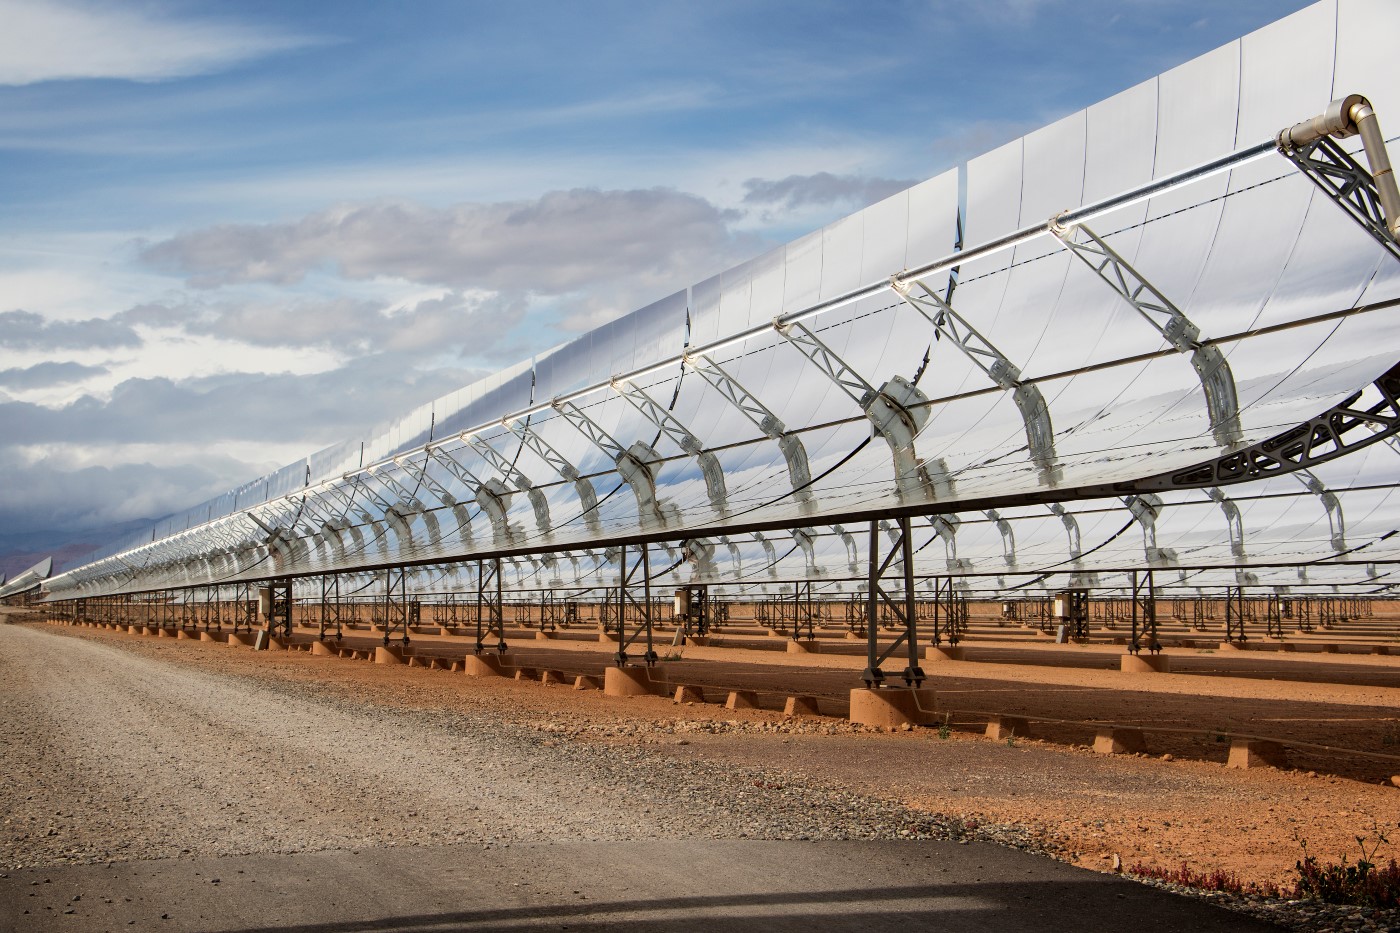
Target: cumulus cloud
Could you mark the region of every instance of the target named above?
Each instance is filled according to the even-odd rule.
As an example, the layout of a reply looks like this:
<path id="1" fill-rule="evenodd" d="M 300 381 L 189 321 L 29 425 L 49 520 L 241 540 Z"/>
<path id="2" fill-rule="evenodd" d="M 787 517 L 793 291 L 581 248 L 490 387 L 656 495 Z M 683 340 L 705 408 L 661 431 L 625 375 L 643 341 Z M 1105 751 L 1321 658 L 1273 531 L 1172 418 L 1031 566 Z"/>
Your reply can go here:
<path id="1" fill-rule="evenodd" d="M 291 285 L 314 271 L 329 270 L 352 280 L 391 276 L 450 288 L 554 296 L 609 282 L 628 281 L 631 289 L 662 294 L 688 278 L 710 273 L 735 256 L 736 242 L 727 225 L 736 216 L 699 197 L 666 188 L 638 190 L 575 189 L 548 193 L 535 200 L 433 207 L 402 201 L 342 206 L 312 214 L 294 222 L 262 225 L 223 225 L 182 234 L 147 247 L 141 257 L 153 267 L 186 277 L 191 285 L 205 288 L 251 282 Z"/>
<path id="2" fill-rule="evenodd" d="M 16 349 L 44 350 L 137 347 L 142 344 L 141 338 L 130 325 L 118 320 L 95 318 L 73 321 L 49 321 L 39 314 L 22 310 L 0 312 L 0 346 Z"/>
<path id="3" fill-rule="evenodd" d="M 323 347 L 351 354 L 390 351 L 470 349 L 477 356 L 491 349 L 525 315 L 526 303 L 518 297 L 463 292 L 449 289 L 440 296 L 391 307 L 372 301 L 354 298 L 267 300 L 190 300 L 167 303 L 148 303 L 130 308 L 117 316 L 121 322 L 272 347 Z"/>
<path id="4" fill-rule="evenodd" d="M 118 384 L 107 399 L 86 395 L 63 406 L 51 407 L 20 401 L 0 402 L 0 424 L 4 424 L 3 441 L 12 446 L 29 447 L 80 442 L 89 445 L 224 442 L 297 442 L 311 452 L 317 445 L 342 440 L 466 384 L 483 374 L 450 369 L 419 372 L 399 354 L 376 354 L 356 360 L 354 365 L 312 375 L 231 373 L 178 381 L 164 378 L 129 379 Z"/>
<path id="5" fill-rule="evenodd" d="M 148 81 L 213 72 L 256 57 L 312 44 L 315 40 L 213 19 L 179 20 L 163 16 L 151 7 L 104 5 L 43 0 L 0 0 L 0 74 L 0 85 L 23 85 L 54 79 L 109 78 Z"/>
<path id="6" fill-rule="evenodd" d="M 912 186 L 916 181 L 833 174 L 823 172 L 811 175 L 792 175 L 776 180 L 752 178 L 744 182 L 745 193 L 743 201 L 747 205 L 791 210 L 814 206 L 849 205 L 861 207 L 874 203 Z"/>
<path id="7" fill-rule="evenodd" d="M 0 386 L 22 390 L 44 388 L 75 383 L 93 376 L 103 375 L 109 371 L 105 367 L 85 365 L 70 361 L 61 362 L 44 362 L 25 368 L 12 368 L 0 370 Z"/>

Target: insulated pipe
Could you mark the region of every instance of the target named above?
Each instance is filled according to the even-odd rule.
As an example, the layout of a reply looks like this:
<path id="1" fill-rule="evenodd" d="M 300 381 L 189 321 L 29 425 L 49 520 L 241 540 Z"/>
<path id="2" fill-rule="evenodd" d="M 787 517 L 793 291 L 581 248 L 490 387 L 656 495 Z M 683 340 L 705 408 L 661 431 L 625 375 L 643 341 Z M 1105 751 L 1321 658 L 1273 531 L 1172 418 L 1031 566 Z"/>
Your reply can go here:
<path id="1" fill-rule="evenodd" d="M 1384 213 L 1386 226 L 1393 238 L 1400 240 L 1400 189 L 1397 184 L 1376 115 L 1369 101 L 1363 99 L 1349 111 L 1360 134 Z"/>
<path id="2" fill-rule="evenodd" d="M 1278 145 L 1287 151 L 1303 148 L 1328 135 L 1340 139 L 1360 134 L 1385 218 L 1385 224 L 1392 237 L 1400 240 L 1400 189 L 1397 185 L 1375 111 L 1368 99 L 1357 93 L 1331 102 L 1322 114 L 1281 131 L 1277 138 Z"/>

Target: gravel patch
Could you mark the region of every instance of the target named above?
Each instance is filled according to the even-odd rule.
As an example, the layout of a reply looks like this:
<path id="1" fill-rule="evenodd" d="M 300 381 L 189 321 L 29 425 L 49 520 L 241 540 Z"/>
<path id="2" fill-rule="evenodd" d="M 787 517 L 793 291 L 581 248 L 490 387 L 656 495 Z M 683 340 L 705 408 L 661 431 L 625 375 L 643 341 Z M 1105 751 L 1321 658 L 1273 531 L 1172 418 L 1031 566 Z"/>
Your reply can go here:
<path id="1" fill-rule="evenodd" d="M 250 672 L 245 664 L 228 672 L 148 656 L 149 644 L 125 645 L 0 624 L 0 813 L 0 870 L 54 865 L 397 846 L 475 844 L 487 849 L 529 843 L 649 839 L 944 839 L 989 842 L 1060 858 L 1073 857 L 1062 840 L 1032 822 L 1013 824 L 911 806 L 843 779 L 822 780 L 800 765 L 763 767 L 675 754 L 686 745 L 773 734 L 853 740 L 870 731 L 836 720 L 720 719 L 677 706 L 674 719 L 541 712 L 539 705 L 512 704 L 507 683 L 491 701 L 420 707 L 404 701 L 403 690 L 337 682 L 335 675 L 307 679 Z M 1142 881 L 1300 931 L 1400 931 L 1400 915 L 1305 902 L 1225 895 Z M 872 753 L 868 764 L 843 762 L 879 774 L 887 763 Z"/>

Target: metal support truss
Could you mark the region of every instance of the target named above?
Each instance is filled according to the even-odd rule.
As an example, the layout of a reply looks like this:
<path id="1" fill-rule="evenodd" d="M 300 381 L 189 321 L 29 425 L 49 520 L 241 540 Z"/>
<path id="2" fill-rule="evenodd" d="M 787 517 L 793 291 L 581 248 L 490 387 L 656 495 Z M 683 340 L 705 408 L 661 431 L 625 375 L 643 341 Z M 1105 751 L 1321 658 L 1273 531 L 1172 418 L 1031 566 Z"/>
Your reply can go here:
<path id="1" fill-rule="evenodd" d="M 594 486 L 588 478 L 582 476 L 579 470 L 536 432 L 528 422 L 518 425 L 505 418 L 501 424 L 516 436 L 524 446 L 541 459 L 565 480 L 573 484 L 579 498 L 584 518 L 590 530 L 597 534 L 601 532 L 601 522 L 597 513 L 598 500 Z"/>
<path id="2" fill-rule="evenodd" d="M 1201 383 L 1214 438 L 1221 447 L 1238 445 L 1242 433 L 1236 384 L 1228 362 L 1218 347 L 1200 342 L 1198 329 L 1175 304 L 1140 274 L 1137 270 L 1085 225 L 1079 224 L 1066 227 L 1052 221 L 1050 229 L 1057 239 L 1126 301 L 1179 352 L 1190 357 Z M 1088 242 L 1077 239 L 1081 232 Z"/>
<path id="3" fill-rule="evenodd" d="M 1330 199 L 1354 220 L 1394 258 L 1400 261 L 1400 246 L 1390 234 L 1381 201 L 1373 176 L 1331 137 L 1324 136 L 1309 144 L 1294 149 L 1281 139 L 1279 151 L 1296 166 Z"/>
<path id="4" fill-rule="evenodd" d="M 553 529 L 547 498 L 520 469 L 483 438 L 474 435 L 469 441 L 472 448 L 486 460 L 498 472 L 529 498 L 535 517 L 537 526 L 541 533 L 548 535 Z"/>
<path id="5" fill-rule="evenodd" d="M 939 461 L 933 473 L 915 453 L 914 440 L 929 418 L 928 396 L 907 380 L 897 374 L 877 390 L 802 323 L 774 321 L 774 329 L 862 409 L 878 434 L 888 442 L 893 458 L 897 493 L 906 500 L 925 501 L 952 492 L 952 480 Z"/>
<path id="6" fill-rule="evenodd" d="M 919 663 L 919 647 L 913 563 L 913 542 L 910 518 L 898 518 L 898 531 L 883 557 L 879 522 L 872 520 L 869 526 L 869 539 L 866 620 L 868 665 L 861 677 L 868 688 L 882 686 L 885 676 L 881 664 L 903 646 L 906 650 L 907 665 L 902 674 L 906 684 L 917 687 L 922 684 L 925 675 Z M 902 630 L 895 640 L 885 651 L 881 653 L 878 639 L 880 611 L 882 607 L 889 611 Z M 900 589 L 893 592 L 884 586 L 892 569 L 898 572 Z"/>
<path id="7" fill-rule="evenodd" d="M 367 491 L 381 508 L 386 522 L 400 538 L 406 548 L 411 549 L 415 546 L 412 529 L 412 523 L 415 517 L 425 512 L 425 507 L 413 491 L 406 488 L 393 477 L 387 464 L 381 464 L 365 471 L 364 476 L 380 484 L 389 494 L 382 495 L 372 490 L 368 483 L 363 484 Z"/>
<path id="8" fill-rule="evenodd" d="M 1016 547 L 1014 529 L 1010 522 L 1004 518 L 994 509 L 985 510 L 986 517 L 994 523 L 1002 539 L 1003 549 L 1003 561 L 1008 568 L 1013 569 L 1017 566 Z"/>
<path id="9" fill-rule="evenodd" d="M 251 633 L 256 626 L 256 622 L 258 611 L 258 602 L 252 584 L 247 582 L 236 584 L 232 618 L 233 630 L 236 634 L 242 627 Z"/>
<path id="10" fill-rule="evenodd" d="M 1333 492 L 1327 489 L 1321 480 L 1308 469 L 1299 469 L 1292 475 L 1311 493 L 1317 497 L 1324 509 L 1329 525 L 1330 534 L 1329 539 L 1333 551 L 1340 552 L 1347 550 L 1345 517 L 1341 502 Z"/>
<path id="11" fill-rule="evenodd" d="M 618 667 L 625 667 L 629 659 L 627 649 L 638 637 L 645 636 L 645 650 L 641 659 L 649 667 L 654 665 L 658 659 L 653 643 L 653 613 L 649 551 L 649 545 L 645 544 L 632 546 L 635 557 L 629 562 L 629 547 L 625 544 L 619 545 L 618 558 L 620 569 L 617 599 L 617 626 L 618 648 L 613 660 Z M 627 632 L 629 609 L 638 616 L 638 625 L 629 637 Z M 639 601 L 634 592 L 640 586 L 642 597 Z"/>
<path id="12" fill-rule="evenodd" d="M 812 584 L 809 579 L 795 584 L 792 599 L 793 610 L 792 617 L 793 625 L 791 634 L 793 639 L 802 639 L 805 627 L 805 639 L 810 640 L 815 639 L 815 624 L 816 614 L 812 592 Z"/>
<path id="13" fill-rule="evenodd" d="M 1055 461 L 1054 432 L 1051 416 L 1041 391 L 1034 383 L 1021 381 L 1021 371 L 982 334 L 952 308 L 951 304 L 921 281 L 913 282 L 922 294 L 916 294 L 910 284 L 902 281 L 896 276 L 891 278 L 891 286 L 901 298 L 933 325 L 941 336 L 945 338 L 999 387 L 1012 393 L 1014 401 L 1022 416 L 1030 457 L 1043 470 L 1051 470 Z"/>
<path id="14" fill-rule="evenodd" d="M 1225 598 L 1225 641 L 1231 643 L 1238 642 L 1242 643 L 1247 641 L 1247 635 L 1245 629 L 1245 604 L 1244 587 L 1240 586 L 1227 587 Z M 1277 612 L 1277 597 L 1269 599 L 1269 609 Z"/>
<path id="15" fill-rule="evenodd" d="M 655 528 L 667 524 L 656 494 L 654 462 L 661 459 L 661 455 L 645 442 L 637 441 L 626 449 L 573 402 L 557 400 L 551 405 L 559 415 L 581 433 L 596 447 L 612 459 L 619 476 L 632 491 L 636 499 L 640 524 L 645 528 Z"/>
<path id="16" fill-rule="evenodd" d="M 1280 593 L 1277 592 L 1267 598 L 1266 605 L 1266 637 L 1280 639 L 1284 638 L 1283 627 L 1283 619 L 1290 609 L 1284 598 Z"/>
<path id="17" fill-rule="evenodd" d="M 659 404 L 639 386 L 626 380 L 614 379 L 610 384 L 613 390 L 635 408 L 664 435 L 688 455 L 694 457 L 700 467 L 711 506 L 720 516 L 728 513 L 727 494 L 723 468 L 715 454 L 704 449 L 702 442 L 667 408 Z"/>
<path id="18" fill-rule="evenodd" d="M 1400 363 L 1370 385 L 1310 420 L 1261 442 L 1201 465 L 1132 482 L 1131 487 L 1137 490 L 1159 490 L 1207 487 L 1249 481 L 1312 467 L 1400 434 Z"/>
<path id="19" fill-rule="evenodd" d="M 955 578 L 949 576 L 932 578 L 934 590 L 931 643 L 935 646 L 941 646 L 945 637 L 950 645 L 955 646 L 960 642 L 965 620 L 966 605 L 955 585 Z"/>
<path id="20" fill-rule="evenodd" d="M 327 574 L 320 577 L 320 610 L 318 639 L 325 640 L 328 636 L 328 632 L 334 627 L 334 633 L 331 637 L 338 640 L 343 636 L 343 609 L 340 590 L 340 579 L 338 574 Z"/>
<path id="21" fill-rule="evenodd" d="M 388 568 L 385 573 L 384 631 L 383 642 L 386 647 L 390 644 L 392 634 L 396 629 L 401 631 L 401 642 L 405 647 L 410 643 L 409 627 L 411 623 L 410 603 L 408 597 L 408 577 L 413 571 L 409 568 Z"/>
<path id="22" fill-rule="evenodd" d="M 1051 513 L 1059 517 L 1067 535 L 1067 548 L 1069 561 L 1077 566 L 1082 557 L 1082 540 L 1081 531 L 1075 515 L 1066 510 L 1061 503 L 1052 503 L 1047 506 Z"/>
<path id="23" fill-rule="evenodd" d="M 190 631 L 197 630 L 198 624 L 197 605 L 195 601 L 195 590 L 191 586 L 183 589 L 181 596 L 180 629 Z"/>
<path id="24" fill-rule="evenodd" d="M 499 654 L 504 655 L 508 649 L 504 636 L 503 617 L 501 559 L 497 557 L 477 561 L 477 593 L 475 619 L 476 637 L 474 651 L 478 656 L 486 650 L 486 636 L 492 634 L 497 635 L 498 641 L 494 648 Z"/>
<path id="25" fill-rule="evenodd" d="M 1149 569 L 1145 571 L 1133 571 L 1131 575 L 1132 605 L 1132 626 L 1128 650 L 1130 654 L 1138 654 L 1144 646 L 1153 654 L 1160 652 L 1161 646 L 1157 637 L 1157 621 L 1155 591 L 1153 571 Z"/>
<path id="26" fill-rule="evenodd" d="M 1176 562 L 1176 552 L 1169 548 L 1159 548 L 1157 544 L 1155 523 L 1164 504 L 1160 497 L 1152 493 L 1148 493 L 1141 495 L 1124 497 L 1122 501 L 1142 528 L 1144 544 L 1144 556 L 1150 566 L 1169 566 Z"/>
<path id="27" fill-rule="evenodd" d="M 498 479 L 493 478 L 484 481 L 455 458 L 440 448 L 431 448 L 430 456 L 467 488 L 472 491 L 478 506 L 486 513 L 492 526 L 493 538 L 497 544 L 508 544 L 514 541 L 514 535 L 509 523 L 507 514 L 512 496 L 510 490 Z"/>
<path id="28" fill-rule="evenodd" d="M 471 518 L 467 507 L 431 475 L 427 468 L 433 453 L 429 450 L 424 453 L 423 463 L 416 463 L 408 456 L 398 458 L 394 461 L 410 475 L 418 486 L 425 489 L 450 510 L 458 525 L 456 534 L 463 544 L 470 544 L 471 532 Z M 439 547 L 442 543 L 442 531 L 436 515 L 431 511 L 424 511 L 422 516 L 432 547 Z"/>
<path id="29" fill-rule="evenodd" d="M 267 629 L 270 634 L 280 634 L 290 639 L 292 633 L 292 607 L 293 603 L 291 582 L 286 581 L 272 581 L 267 587 L 267 603 L 265 615 Z"/>
<path id="30" fill-rule="evenodd" d="M 685 363 L 765 435 L 776 440 L 786 463 L 794 498 L 808 508 L 815 502 L 810 487 L 812 481 L 807 454 L 799 436 L 788 432 L 782 420 L 759 399 L 721 367 L 712 357 L 703 354 L 685 355 Z"/>
<path id="31" fill-rule="evenodd" d="M 1227 523 L 1227 529 L 1231 552 L 1232 556 L 1238 559 L 1246 557 L 1245 538 L 1241 512 L 1237 504 L 1231 499 L 1218 487 L 1209 487 L 1206 491 L 1207 496 L 1213 501 L 1219 504 Z"/>

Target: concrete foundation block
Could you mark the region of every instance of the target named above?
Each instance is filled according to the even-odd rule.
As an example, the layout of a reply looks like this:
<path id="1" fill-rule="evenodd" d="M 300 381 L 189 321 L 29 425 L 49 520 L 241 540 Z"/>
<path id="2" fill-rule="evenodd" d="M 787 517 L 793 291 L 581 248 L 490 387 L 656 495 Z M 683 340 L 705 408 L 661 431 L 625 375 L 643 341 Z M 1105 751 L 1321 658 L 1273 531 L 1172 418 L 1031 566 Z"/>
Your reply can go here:
<path id="1" fill-rule="evenodd" d="M 549 669 L 542 671 L 539 678 L 542 685 L 552 685 L 567 683 L 567 677 L 562 671 Z"/>
<path id="2" fill-rule="evenodd" d="M 1223 641 L 1218 644 L 1218 650 L 1225 651 L 1241 651 L 1248 650 L 1248 646 L 1246 642 Z"/>
<path id="3" fill-rule="evenodd" d="M 1283 652 L 1295 652 L 1297 648 L 1296 644 L 1288 642 L 1281 642 L 1279 645 L 1279 650 Z"/>
<path id="4" fill-rule="evenodd" d="M 574 690 L 597 690 L 601 688 L 597 677 L 590 675 L 578 675 L 574 681 Z"/>
<path id="5" fill-rule="evenodd" d="M 480 677 L 504 676 L 502 664 L 498 656 L 484 653 L 480 655 L 472 654 L 464 656 L 463 671 L 467 676 Z"/>
<path id="6" fill-rule="evenodd" d="M 1235 738 L 1231 742 L 1227 763 L 1227 767 L 1241 769 L 1268 767 L 1283 769 L 1287 768 L 1287 753 L 1283 746 L 1275 742 L 1263 740 Z"/>
<path id="7" fill-rule="evenodd" d="M 966 661 L 965 650 L 962 646 L 944 645 L 931 645 L 925 648 L 924 659 L 930 661 Z"/>
<path id="8" fill-rule="evenodd" d="M 1321 653 L 1332 654 L 1338 653 L 1339 649 L 1337 644 L 1327 643 L 1318 646 L 1318 648 Z"/>
<path id="9" fill-rule="evenodd" d="M 759 707 L 756 692 L 748 690 L 735 690 L 728 693 L 724 707 L 729 710 L 754 709 Z"/>
<path id="10" fill-rule="evenodd" d="M 374 650 L 374 663 L 393 665 L 406 663 L 406 656 L 404 650 L 398 646 L 390 645 L 388 646 L 377 646 Z"/>
<path id="11" fill-rule="evenodd" d="M 1029 736 L 1029 723 L 1025 718 L 1010 716 L 993 716 L 989 721 L 985 731 L 986 738 L 999 741 L 1017 737 L 1024 738 Z"/>
<path id="12" fill-rule="evenodd" d="M 611 633 L 600 632 L 598 635 L 598 642 L 606 644 L 615 644 L 619 643 L 619 636 L 615 634 Z"/>
<path id="13" fill-rule="evenodd" d="M 934 719 L 935 697 L 934 690 L 927 688 L 892 687 L 888 688 L 857 688 L 850 691 L 850 721 L 856 724 L 885 728 L 896 728 L 906 725 L 918 725 L 930 723 Z"/>
<path id="14" fill-rule="evenodd" d="M 1371 647 L 1370 653 L 1376 655 L 1387 655 L 1391 654 L 1389 646 L 1381 645 L 1375 645 Z"/>
<path id="15" fill-rule="evenodd" d="M 198 633 L 183 629 L 177 631 L 176 636 L 177 640 L 198 640 Z"/>
<path id="16" fill-rule="evenodd" d="M 849 631 L 843 636 L 845 640 L 852 641 L 865 640 L 865 637 L 853 632 Z"/>
<path id="17" fill-rule="evenodd" d="M 331 641 L 323 641 L 319 639 L 311 644 L 311 655 L 318 657 L 339 657 L 341 650 L 335 642 Z"/>
<path id="18" fill-rule="evenodd" d="M 802 716 L 816 716 L 820 714 L 816 697 L 807 696 L 788 696 L 785 701 L 784 708 L 784 715 L 789 717 Z"/>
<path id="19" fill-rule="evenodd" d="M 1115 754 L 1131 754 L 1145 751 L 1144 735 L 1141 730 L 1132 728 L 1100 727 L 1097 731 L 1093 747 L 1096 753 L 1108 755 Z"/>
<path id="20" fill-rule="evenodd" d="M 1121 656 L 1120 667 L 1121 672 L 1136 673 L 1165 673 L 1170 671 L 1170 660 L 1168 656 L 1159 654 L 1155 655 L 1142 653 L 1134 654 L 1129 653 Z"/>
<path id="21" fill-rule="evenodd" d="M 167 638 L 173 638 L 177 637 L 175 631 L 164 627 L 156 628 L 156 637 Z"/>
<path id="22" fill-rule="evenodd" d="M 820 650 L 820 643 L 814 639 L 806 640 L 790 639 L 787 644 L 787 653 L 818 653 Z"/>
<path id="23" fill-rule="evenodd" d="M 231 647 L 252 647 L 255 642 L 256 634 L 249 632 L 236 632 L 229 634 L 227 644 Z"/>
<path id="24" fill-rule="evenodd" d="M 674 702 L 679 703 L 701 703 L 705 702 L 703 691 L 700 687 L 684 685 L 676 687 L 673 697 Z"/>
<path id="25" fill-rule="evenodd" d="M 535 668 L 529 667 L 516 667 L 513 678 L 518 681 L 533 681 L 539 679 L 539 673 Z"/>
<path id="26" fill-rule="evenodd" d="M 200 633 L 199 639 L 201 642 L 216 643 L 226 643 L 227 639 L 227 634 L 220 632 L 210 632 L 206 631 Z"/>
<path id="27" fill-rule="evenodd" d="M 605 695 L 622 697 L 648 695 L 653 692 L 649 669 L 645 667 L 608 667 L 605 673 L 603 689 Z"/>
<path id="28" fill-rule="evenodd" d="M 699 647 L 704 647 L 708 645 L 710 641 L 708 636 L 690 635 L 684 637 L 684 644 Z"/>
<path id="29" fill-rule="evenodd" d="M 143 630 L 142 627 L 134 625 L 125 626 L 125 631 L 130 634 L 143 634 Z"/>

